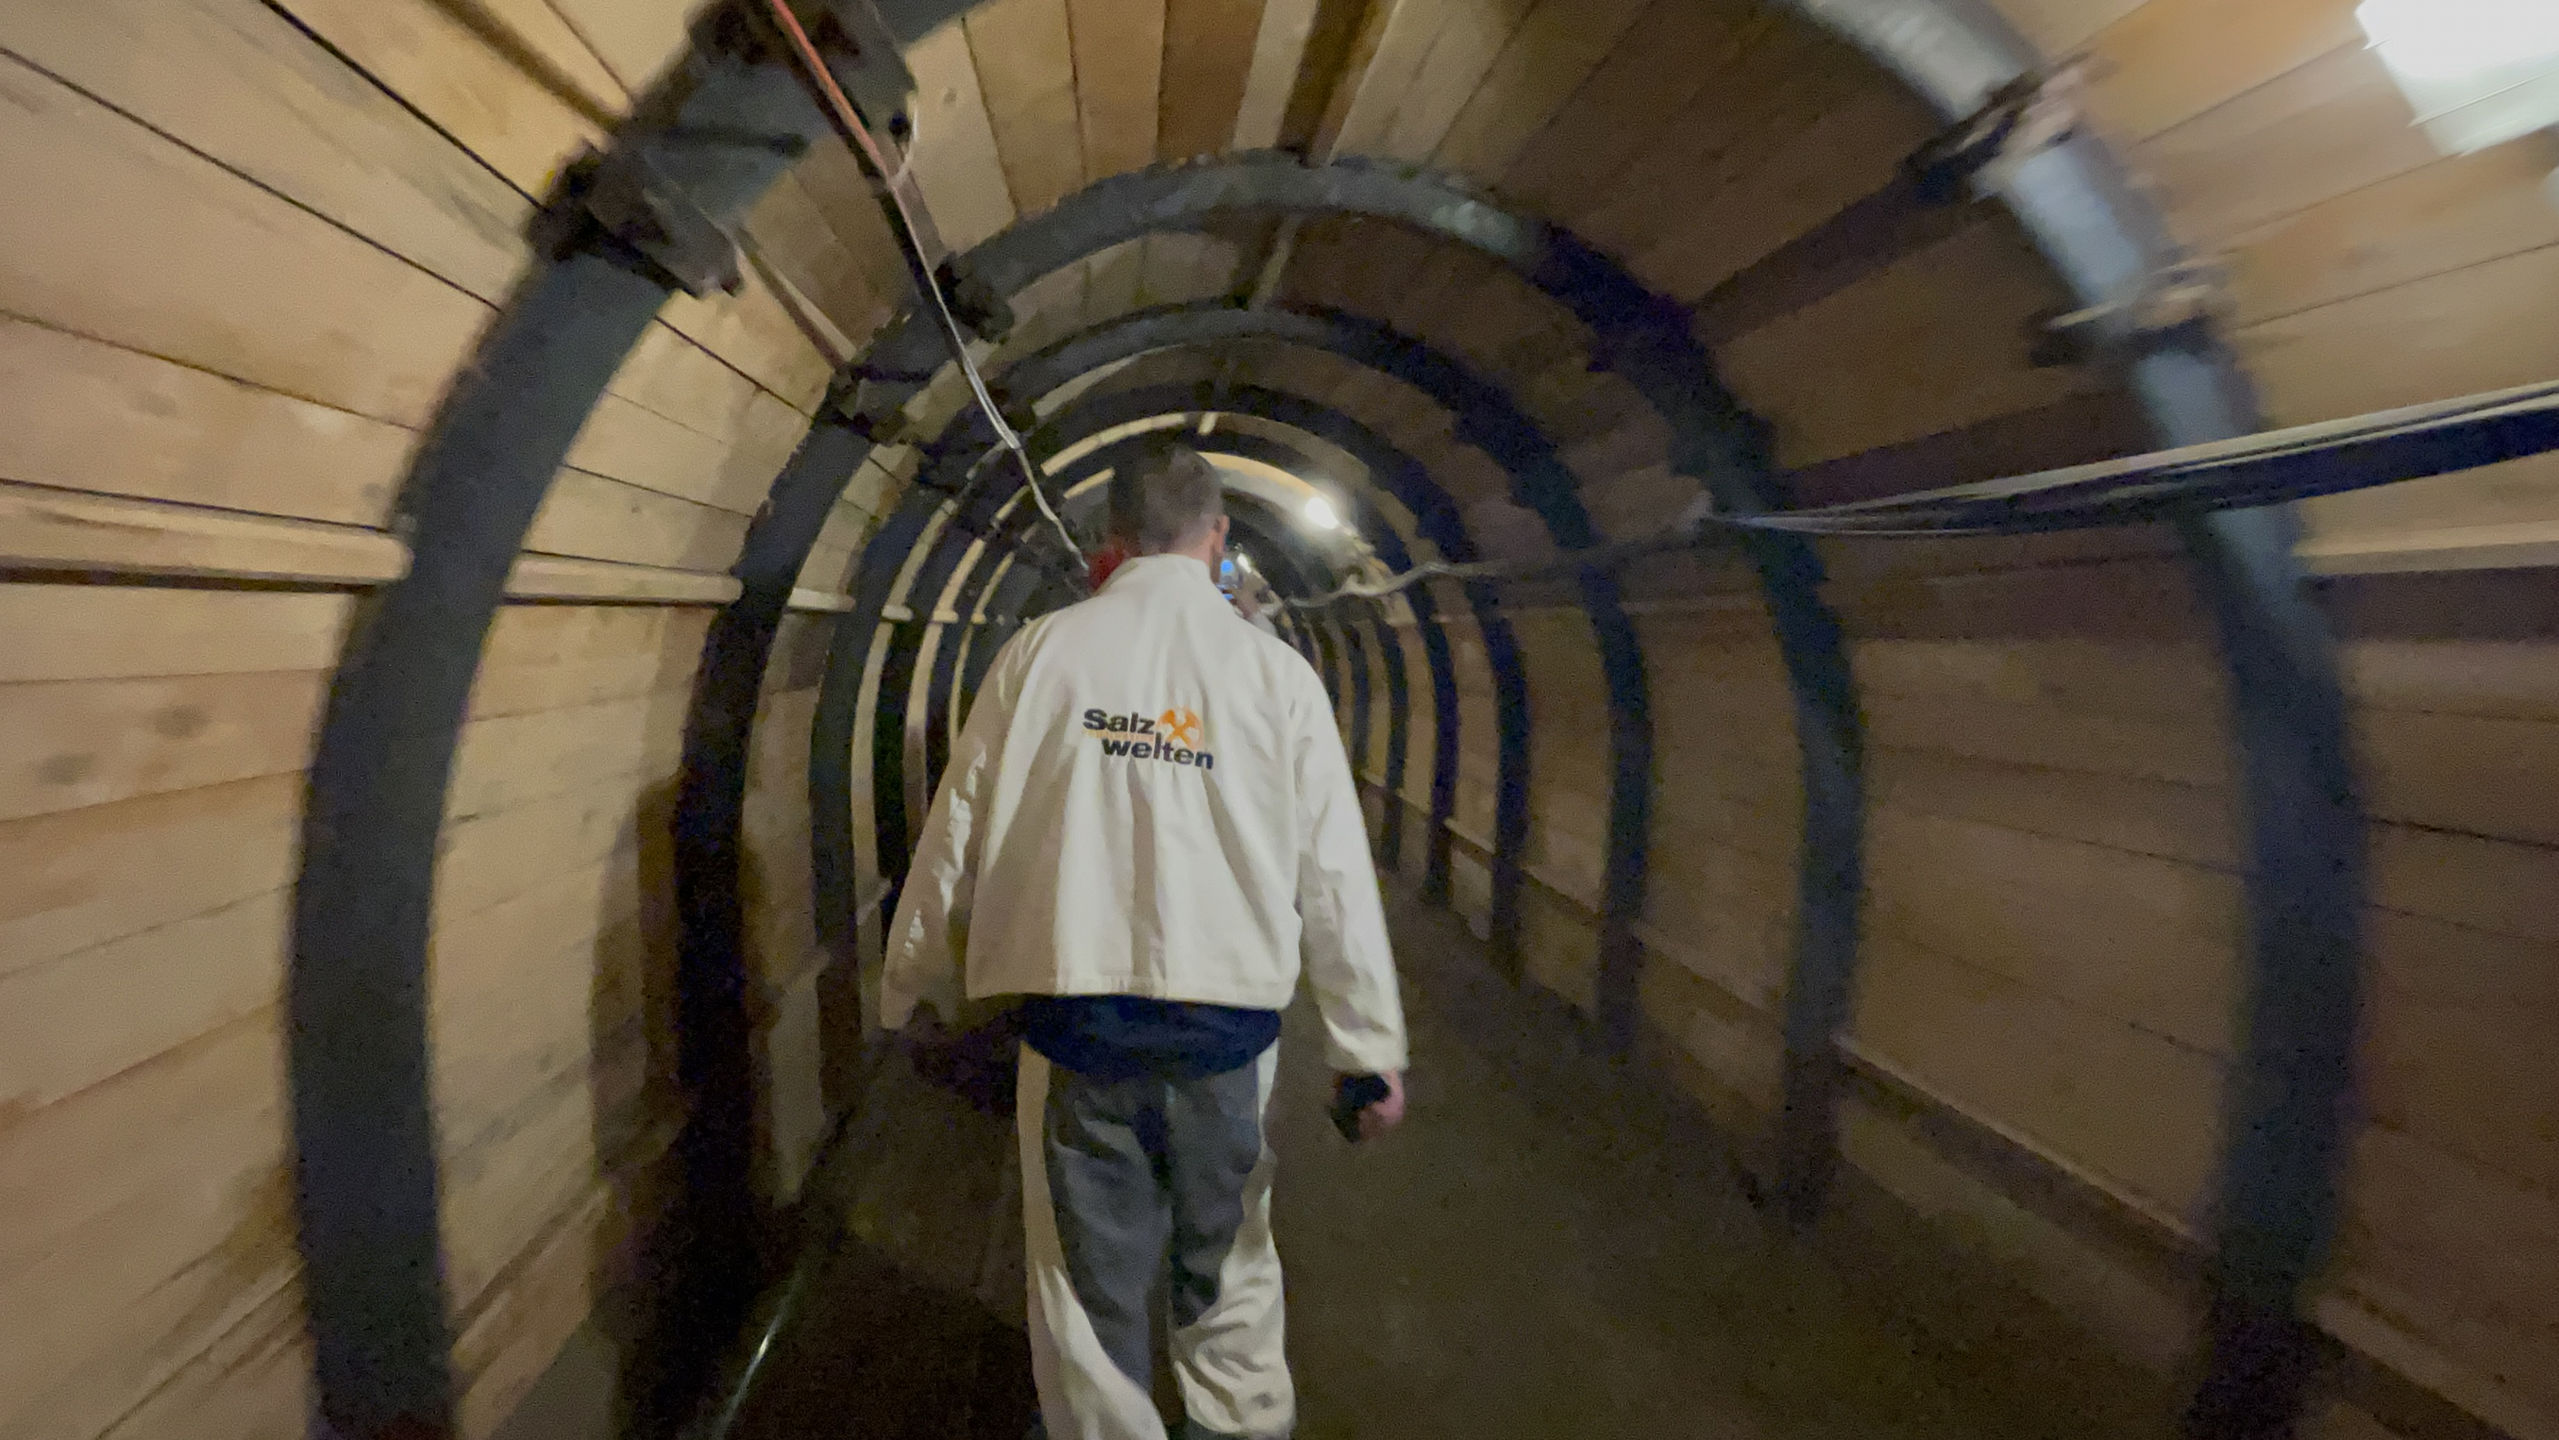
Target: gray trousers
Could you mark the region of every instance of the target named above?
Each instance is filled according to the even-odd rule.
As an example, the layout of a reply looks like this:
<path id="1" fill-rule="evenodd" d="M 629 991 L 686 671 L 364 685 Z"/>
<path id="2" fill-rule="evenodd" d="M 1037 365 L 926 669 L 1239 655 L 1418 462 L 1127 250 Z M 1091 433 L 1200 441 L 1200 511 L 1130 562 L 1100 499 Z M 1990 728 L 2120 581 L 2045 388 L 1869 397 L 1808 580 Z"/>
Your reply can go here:
<path id="1" fill-rule="evenodd" d="M 1056 1066 L 1025 1045 L 1018 1090 L 1031 1355 L 1050 1440 L 1164 1440 L 1150 1392 L 1153 1350 L 1148 1307 L 1160 1276 L 1169 1279 L 1170 1356 L 1188 1415 L 1186 1435 L 1201 1440 L 1278 1440 L 1292 1430 L 1295 1401 L 1284 1358 L 1280 1272 L 1269 1226 L 1270 1157 L 1264 1123 L 1276 1064 L 1276 1045 L 1241 1070 L 1195 1080 L 1096 1081 Z"/>

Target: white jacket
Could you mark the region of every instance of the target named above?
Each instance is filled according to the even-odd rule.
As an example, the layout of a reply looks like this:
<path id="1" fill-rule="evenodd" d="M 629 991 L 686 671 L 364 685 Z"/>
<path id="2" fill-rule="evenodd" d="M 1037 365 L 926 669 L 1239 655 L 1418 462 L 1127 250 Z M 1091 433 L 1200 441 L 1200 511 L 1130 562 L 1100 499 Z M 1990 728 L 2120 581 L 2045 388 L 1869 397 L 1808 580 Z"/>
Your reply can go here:
<path id="1" fill-rule="evenodd" d="M 1403 1019 L 1373 861 L 1347 757 L 1322 685 L 1300 654 L 1236 616 L 1197 559 L 1164 554 L 1126 561 L 1095 597 L 1030 623 L 990 667 L 929 813 L 891 929 L 882 986 L 882 1024 L 903 1027 L 920 1001 L 953 1018 L 965 996 L 1117 994 L 1275 1010 L 1289 1004 L 1303 952 L 1328 1035 L 1327 1063 L 1345 1073 L 1401 1070 L 1407 1062 Z"/>

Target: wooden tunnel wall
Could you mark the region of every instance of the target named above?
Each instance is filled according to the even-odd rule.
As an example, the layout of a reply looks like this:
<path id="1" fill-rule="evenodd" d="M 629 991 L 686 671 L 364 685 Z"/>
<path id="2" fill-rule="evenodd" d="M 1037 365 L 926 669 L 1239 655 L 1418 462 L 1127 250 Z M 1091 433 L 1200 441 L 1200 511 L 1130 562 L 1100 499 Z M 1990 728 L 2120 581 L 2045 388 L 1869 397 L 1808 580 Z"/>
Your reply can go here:
<path id="1" fill-rule="evenodd" d="M 0 819 L 0 1438 L 294 1434 L 306 1400 L 277 1011 L 311 733 L 347 631 L 407 559 L 391 507 L 421 426 L 530 261 L 520 237 L 535 200 L 681 49 L 690 0 L 94 0 L 0 11 Z M 2131 1353 L 2172 1364 L 2188 1300 L 2176 1264 L 2208 1202 L 2242 924 L 2221 674 L 2179 560 L 2161 536 L 1833 550 L 1870 735 L 1872 879 L 1853 1052 L 1873 1084 L 1848 1125 L 1851 1158 Z M 439 871 L 432 981 L 448 1251 L 467 1432 L 485 1435 L 609 1292 L 638 1295 L 673 1170 L 667 805 L 700 644 L 751 516 L 822 394 L 829 365 L 809 329 L 858 349 L 900 300 L 900 269 L 850 160 L 822 146 L 757 208 L 742 295 L 669 304 L 590 420 L 535 526 L 486 649 L 453 780 Z M 1445 167 L 1580 232 L 1661 292 L 1694 303 L 1882 182 L 1938 122 L 1861 58 L 1778 12 L 1712 0 L 994 0 L 918 42 L 919 174 L 943 236 L 964 247 L 1131 167 L 1272 143 Z M 2319 1315 L 2340 1340 L 2519 1436 L 2559 1433 L 2559 1080 L 2546 1037 L 2559 1014 L 2558 615 L 2539 570 L 2559 532 L 2548 458 L 2313 505 L 2308 554 L 2344 637 L 2372 815 L 2371 1001 L 2348 1238 Z M 2098 57 L 2090 114 L 2187 244 L 2229 266 L 2228 335 L 2276 424 L 2459 394 L 2559 373 L 2559 218 L 2539 190 L 2559 156 L 2544 136 L 2455 160 L 2431 152 L 2338 0 L 2000 0 L 2046 54 Z M 1759 600 L 1722 564 L 1680 560 L 1632 577 L 1658 755 L 1642 988 L 1651 1040 L 1737 1136 L 1764 1125 L 1791 931 L 1800 790 L 1785 681 Z M 1709 334 L 1721 370 L 1813 497 L 1867 493 L 2139 449 L 2147 433 L 2100 371 L 2027 363 L 2026 325 L 2065 297 L 2010 222 L 1987 211 L 1835 294 Z M 1689 501 L 1661 426 L 1561 310 L 1482 262 L 1371 224 L 1152 236 L 1077 262 L 1033 287 L 998 363 L 1132 308 L 1253 292 L 1387 320 L 1499 380 L 1561 444 L 1602 533 L 1638 534 Z M 848 975 L 810 923 L 805 742 L 826 641 L 871 521 L 898 499 L 912 456 L 886 450 L 855 480 L 802 575 L 758 712 L 747 822 L 766 1195 L 787 1201 L 841 1105 Z M 1525 967 L 1539 984 L 1588 1005 L 1606 811 L 1608 718 L 1589 624 L 1548 596 L 1512 606 L 1533 717 Z M 1409 387 L 1306 353 L 1244 345 L 1212 362 L 1360 418 L 1425 464 L 1489 554 L 1548 547 L 1496 464 Z M 1440 595 L 1460 704 L 1456 904 L 1481 917 L 1496 786 L 1493 680 L 1462 594 Z M 2132 1218 L 2101 1234 L 1921 1139 L 1946 1116 L 2070 1178 L 2090 1208 Z M 1408 629 L 1407 804 L 1425 814 L 1433 761 L 1427 660 Z M 1179 356 L 1103 383 L 1203 374 Z M 960 403 L 947 381 L 917 403 L 928 423 Z"/>

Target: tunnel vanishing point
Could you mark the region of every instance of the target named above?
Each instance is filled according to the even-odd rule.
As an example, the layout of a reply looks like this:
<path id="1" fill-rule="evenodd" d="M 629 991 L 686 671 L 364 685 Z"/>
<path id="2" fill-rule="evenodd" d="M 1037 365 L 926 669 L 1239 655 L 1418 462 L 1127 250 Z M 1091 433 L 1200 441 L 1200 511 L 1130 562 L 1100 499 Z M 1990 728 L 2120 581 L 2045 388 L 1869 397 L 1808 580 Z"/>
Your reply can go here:
<path id="1" fill-rule="evenodd" d="M 1018 1435 L 1027 1418 L 1002 1141 L 958 1074 L 920 1078 L 867 1019 L 885 913 L 959 721 L 1004 639 L 1080 594 L 1104 475 L 1178 428 L 1226 475 L 1238 549 L 1338 704 L 1415 991 L 1415 1120 L 1372 1156 L 1284 1116 L 1281 1227 L 1308 1438 L 1603 1434 L 2559 1438 L 2559 600 L 2559 112 L 2507 117 L 2559 75 L 2559 37 L 2492 28 L 2535 7 L 2448 0 L 2414 50 L 2396 0 L 1503 0 L 287 0 L 4 0 L 0 21 L 0 1430 L 0 1440 Z M 2468 44 L 2489 99 L 2441 98 Z"/>

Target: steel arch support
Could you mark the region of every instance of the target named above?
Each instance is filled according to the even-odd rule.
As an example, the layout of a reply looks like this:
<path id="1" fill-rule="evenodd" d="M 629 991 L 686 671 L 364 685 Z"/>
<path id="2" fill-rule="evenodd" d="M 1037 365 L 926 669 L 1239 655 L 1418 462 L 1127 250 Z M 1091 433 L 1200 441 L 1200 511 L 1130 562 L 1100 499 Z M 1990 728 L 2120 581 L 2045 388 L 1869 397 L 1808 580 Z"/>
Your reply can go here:
<path id="1" fill-rule="evenodd" d="M 2352 1049 L 2360 999 L 2364 828 L 2333 633 L 2294 554 L 2295 523 L 2288 507 L 2195 516 L 2179 524 L 2230 673 L 2248 846 L 2249 941 L 2238 1072 L 2230 1087 L 2213 1231 L 2204 1372 L 2185 1426 L 2195 1440 L 2257 1440 L 2287 1433 L 2300 1404 L 2314 1346 L 2304 1304 L 2334 1242 L 2353 1088 Z M 2021 161 L 2000 194 L 2084 305 L 2128 296 L 2178 258 L 2178 249 L 2102 143 L 2083 133 Z M 1952 119 L 2043 59 L 1983 0 L 1789 0 L 1792 7 L 1850 40 Z M 2200 335 L 2137 357 L 2131 375 L 2163 443 L 2182 446 L 2256 429 L 2255 405 L 2235 359 L 2214 339 Z"/>
<path id="2" fill-rule="evenodd" d="M 412 534 L 411 570 L 379 594 L 348 644 L 318 736 L 311 776 L 286 999 L 302 1281 L 314 1341 L 318 1413 L 349 1437 L 451 1434 L 453 1405 L 427 1040 L 427 963 L 434 868 L 450 769 L 481 647 L 533 515 L 580 427 L 670 291 L 672 277 L 619 241 L 595 233 L 549 238 L 570 247 L 540 264 L 506 306 L 442 405 L 404 484 L 399 508 Z M 670 204 L 719 225 L 741 214 L 824 127 L 781 59 L 700 47 L 616 142 L 608 167 L 634 155 Z"/>

